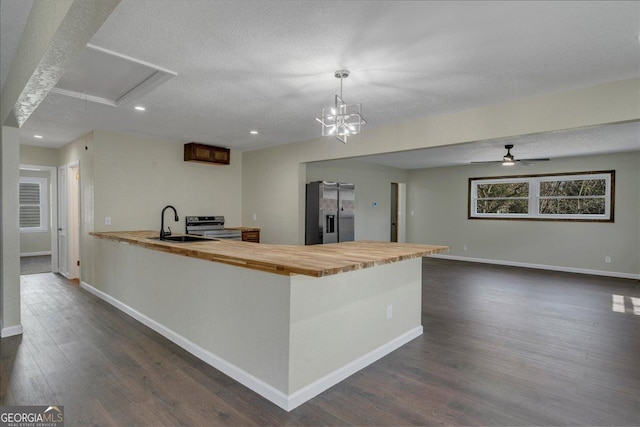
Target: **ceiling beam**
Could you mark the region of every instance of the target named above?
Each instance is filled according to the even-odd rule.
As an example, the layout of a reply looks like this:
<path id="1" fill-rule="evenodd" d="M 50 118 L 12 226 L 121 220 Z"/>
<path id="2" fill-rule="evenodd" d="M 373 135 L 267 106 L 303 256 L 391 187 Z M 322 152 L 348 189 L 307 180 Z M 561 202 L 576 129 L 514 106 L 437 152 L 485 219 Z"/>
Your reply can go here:
<path id="1" fill-rule="evenodd" d="M 0 123 L 3 125 L 21 127 L 85 47 L 91 38 L 117 6 L 121 0 L 49 0 L 35 2 L 30 12 L 19 44 L 15 54 L 2 90 L 0 102 Z"/>

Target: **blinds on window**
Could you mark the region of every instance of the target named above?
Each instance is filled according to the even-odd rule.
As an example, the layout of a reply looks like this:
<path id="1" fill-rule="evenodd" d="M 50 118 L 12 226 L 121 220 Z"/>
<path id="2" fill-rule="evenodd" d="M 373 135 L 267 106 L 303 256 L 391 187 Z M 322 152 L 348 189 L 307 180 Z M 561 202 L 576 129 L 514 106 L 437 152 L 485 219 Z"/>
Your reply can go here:
<path id="1" fill-rule="evenodd" d="M 40 184 L 36 183 L 20 183 L 19 192 L 20 214 L 19 223 L 20 221 L 20 228 L 40 227 L 41 222 L 40 193 Z"/>

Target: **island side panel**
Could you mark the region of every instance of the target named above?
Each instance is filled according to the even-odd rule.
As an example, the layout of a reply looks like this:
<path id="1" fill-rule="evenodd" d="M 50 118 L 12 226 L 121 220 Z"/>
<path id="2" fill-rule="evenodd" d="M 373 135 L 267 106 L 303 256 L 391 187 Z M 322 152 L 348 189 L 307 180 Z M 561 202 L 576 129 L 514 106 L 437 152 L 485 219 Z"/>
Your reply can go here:
<path id="1" fill-rule="evenodd" d="M 348 371 L 345 367 L 358 365 L 357 359 L 370 354 L 375 350 L 408 336 L 414 337 L 422 333 L 421 318 L 422 273 L 422 259 L 417 258 L 320 278 L 293 275 L 291 287 L 291 337 L 289 394 L 293 395 L 313 383 L 339 371 Z M 392 306 L 392 317 L 387 319 L 388 306 Z M 321 384 L 316 387 L 316 391 L 323 388 Z"/>
<path id="2" fill-rule="evenodd" d="M 289 277 L 157 251 L 104 239 L 96 239 L 95 283 L 89 285 L 123 303 L 209 352 L 262 381 L 286 395 L 288 386 L 289 296 Z"/>

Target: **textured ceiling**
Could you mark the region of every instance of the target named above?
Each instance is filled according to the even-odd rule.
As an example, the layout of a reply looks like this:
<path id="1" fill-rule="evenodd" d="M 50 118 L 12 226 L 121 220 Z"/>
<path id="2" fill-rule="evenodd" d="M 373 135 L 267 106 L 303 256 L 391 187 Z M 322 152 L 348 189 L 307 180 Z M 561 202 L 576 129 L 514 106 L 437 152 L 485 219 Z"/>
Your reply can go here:
<path id="1" fill-rule="evenodd" d="M 362 103 L 367 130 L 403 119 L 445 113 L 638 76 L 640 72 L 640 58 L 638 41 L 640 2 L 561 2 L 281 1 L 165 1 L 123 0 L 90 42 L 95 45 L 176 71 L 177 76 L 138 101 L 148 109 L 144 114 L 132 111 L 131 106 L 115 108 L 51 93 L 20 131 L 25 143 L 58 147 L 91 129 L 131 132 L 171 140 L 204 142 L 245 150 L 317 138 L 320 130 L 314 119 L 324 107 L 331 105 L 340 85 L 332 73 L 337 69 L 349 69 L 353 74 L 344 82 L 344 100 Z M 46 135 L 43 140 L 32 140 L 35 132 Z M 537 152 L 532 157 L 548 157 L 551 153 Z M 249 135 L 251 129 L 258 129 L 259 135 Z"/>
<path id="2" fill-rule="evenodd" d="M 511 152 L 517 159 L 538 158 L 543 157 L 552 159 L 579 156 L 634 151 L 640 150 L 640 121 L 630 122 L 541 134 L 525 135 L 512 138 L 493 139 L 454 145 L 376 155 L 362 156 L 359 160 L 405 169 L 413 169 L 471 164 L 471 162 L 500 161 L 506 152 L 504 145 L 509 144 L 515 145 Z"/>
<path id="3" fill-rule="evenodd" d="M 0 0 L 0 87 L 3 87 L 6 78 L 8 74 L 11 62 L 19 43 L 22 32 L 27 20 L 28 14 L 33 4 L 33 0 Z"/>

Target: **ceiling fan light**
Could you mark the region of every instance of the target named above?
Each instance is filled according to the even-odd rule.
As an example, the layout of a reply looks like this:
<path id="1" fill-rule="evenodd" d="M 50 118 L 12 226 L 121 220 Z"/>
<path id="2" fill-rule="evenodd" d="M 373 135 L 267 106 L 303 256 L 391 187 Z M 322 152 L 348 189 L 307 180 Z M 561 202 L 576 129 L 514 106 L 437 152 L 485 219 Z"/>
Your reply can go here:
<path id="1" fill-rule="evenodd" d="M 515 165 L 515 162 L 512 160 L 507 160 L 505 159 L 502 163 L 503 166 L 511 166 Z"/>

